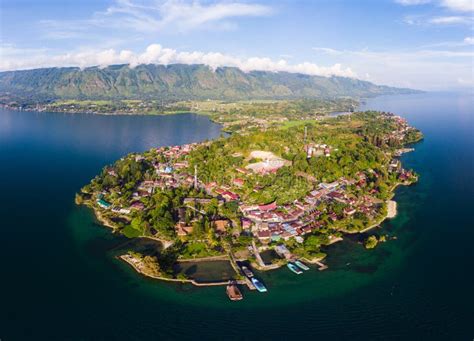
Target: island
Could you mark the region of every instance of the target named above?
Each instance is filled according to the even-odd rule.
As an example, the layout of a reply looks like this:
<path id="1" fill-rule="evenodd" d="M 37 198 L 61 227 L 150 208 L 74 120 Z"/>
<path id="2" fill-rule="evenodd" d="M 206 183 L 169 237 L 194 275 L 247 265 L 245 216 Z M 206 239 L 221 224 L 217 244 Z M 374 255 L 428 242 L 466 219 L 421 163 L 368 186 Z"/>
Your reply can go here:
<path id="1" fill-rule="evenodd" d="M 325 257 L 324 247 L 341 240 L 347 234 L 362 233 L 380 225 L 386 218 L 396 216 L 396 204 L 392 199 L 395 188 L 399 185 L 409 185 L 417 181 L 418 175 L 412 170 L 403 169 L 399 156 L 412 149 L 406 148 L 423 138 L 423 134 L 399 116 L 385 112 L 367 111 L 286 122 L 263 127 L 249 127 L 212 141 L 176 146 L 154 148 L 143 153 L 132 153 L 109 165 L 76 195 L 76 203 L 92 208 L 101 223 L 130 238 L 145 238 L 159 241 L 163 247 L 148 254 L 131 251 L 119 257 L 144 275 L 169 281 L 188 282 L 197 285 L 227 285 L 229 280 L 201 283 L 179 271 L 177 264 L 204 261 L 229 262 L 235 272 L 231 279 L 238 284 L 246 284 L 251 288 L 261 291 L 266 288 L 255 278 L 250 268 L 262 271 L 275 269 L 286 265 L 293 272 L 299 274 L 308 269 L 305 264 L 317 264 L 320 269 L 327 268 L 322 261 Z M 372 236 L 365 243 L 366 249 L 374 248 L 379 240 Z M 273 251 L 278 257 L 264 261 L 263 253 Z"/>

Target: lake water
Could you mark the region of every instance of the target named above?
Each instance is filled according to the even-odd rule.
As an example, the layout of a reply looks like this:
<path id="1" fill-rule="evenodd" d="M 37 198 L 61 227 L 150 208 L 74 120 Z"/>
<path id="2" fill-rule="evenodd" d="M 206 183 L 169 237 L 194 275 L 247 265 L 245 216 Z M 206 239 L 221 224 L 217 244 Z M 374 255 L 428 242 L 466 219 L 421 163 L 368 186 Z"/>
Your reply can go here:
<path id="1" fill-rule="evenodd" d="M 424 132 L 425 140 L 415 146 L 416 151 L 403 156 L 404 165 L 417 171 L 421 176 L 419 184 L 398 188 L 395 199 L 399 205 L 399 215 L 374 232 L 398 237 L 368 252 L 354 238 L 332 246 L 327 250 L 329 270 L 320 272 L 315 269 L 296 277 L 287 268 L 259 275 L 270 290 L 266 294 L 244 291 L 245 300 L 230 303 L 222 287 L 198 288 L 143 278 L 113 257 L 126 241 L 98 225 L 88 209 L 74 206 L 74 193 L 102 168 L 128 152 L 141 151 L 157 146 L 198 141 L 219 136 L 220 128 L 204 117 L 190 114 L 161 117 L 72 115 L 0 111 L 0 206 L 1 224 L 0 339 L 168 339 L 200 337 L 204 339 L 238 338 L 385 339 L 444 339 L 471 340 L 474 334 L 474 300 L 472 291 L 474 279 L 474 254 L 472 245 L 474 226 L 472 211 L 474 195 L 474 101 L 472 96 L 452 94 L 422 94 L 417 95 L 381 97 L 369 100 L 364 108 L 392 111 L 405 117 Z"/>

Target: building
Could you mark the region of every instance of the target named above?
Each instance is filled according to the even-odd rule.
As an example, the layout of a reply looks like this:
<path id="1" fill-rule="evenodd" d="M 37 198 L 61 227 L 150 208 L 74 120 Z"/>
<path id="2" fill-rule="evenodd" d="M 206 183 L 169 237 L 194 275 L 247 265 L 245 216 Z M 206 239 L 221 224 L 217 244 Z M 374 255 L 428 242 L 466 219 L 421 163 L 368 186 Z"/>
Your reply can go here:
<path id="1" fill-rule="evenodd" d="M 97 199 L 97 204 L 101 207 L 105 209 L 109 209 L 111 206 L 111 204 L 102 199 Z"/>
<path id="2" fill-rule="evenodd" d="M 220 234 L 224 234 L 227 232 L 227 228 L 229 225 L 229 221 L 227 220 L 216 220 L 212 222 L 214 223 L 213 224 L 217 233 Z"/>

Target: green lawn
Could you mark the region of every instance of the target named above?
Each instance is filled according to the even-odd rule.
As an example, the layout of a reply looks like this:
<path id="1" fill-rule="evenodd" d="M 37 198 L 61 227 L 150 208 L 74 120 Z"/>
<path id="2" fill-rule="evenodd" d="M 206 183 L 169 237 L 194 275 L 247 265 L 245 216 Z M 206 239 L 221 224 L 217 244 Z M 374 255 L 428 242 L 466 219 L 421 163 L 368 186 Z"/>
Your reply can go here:
<path id="1" fill-rule="evenodd" d="M 288 121 L 283 124 L 282 127 L 284 129 L 288 129 L 292 127 L 304 125 L 309 124 L 313 124 L 317 121 L 313 120 L 291 120 L 293 121 Z"/>

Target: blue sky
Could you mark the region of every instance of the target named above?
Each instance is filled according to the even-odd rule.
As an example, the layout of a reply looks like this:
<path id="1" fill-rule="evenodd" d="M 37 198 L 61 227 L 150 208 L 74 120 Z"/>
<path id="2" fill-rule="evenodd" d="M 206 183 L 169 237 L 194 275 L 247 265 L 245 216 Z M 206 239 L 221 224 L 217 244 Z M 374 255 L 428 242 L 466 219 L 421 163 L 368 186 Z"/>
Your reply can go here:
<path id="1" fill-rule="evenodd" d="M 133 66 L 142 63 L 204 63 L 213 68 L 225 65 L 241 67 L 244 71 L 255 70 L 286 71 L 328 76 L 337 75 L 360 78 L 382 84 L 432 90 L 472 88 L 474 84 L 473 65 L 474 49 L 473 26 L 473 0 L 316 0 L 309 1 L 223 0 L 93 0 L 72 1 L 66 0 L 2 0 L 0 30 L 0 70 L 24 69 L 49 66 L 85 66 L 129 63 Z"/>

